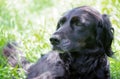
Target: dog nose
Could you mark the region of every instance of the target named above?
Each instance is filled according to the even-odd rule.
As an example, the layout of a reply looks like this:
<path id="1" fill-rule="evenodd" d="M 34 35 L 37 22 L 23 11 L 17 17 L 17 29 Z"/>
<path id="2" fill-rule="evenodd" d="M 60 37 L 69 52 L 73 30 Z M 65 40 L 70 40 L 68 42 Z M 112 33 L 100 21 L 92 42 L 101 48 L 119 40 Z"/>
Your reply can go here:
<path id="1" fill-rule="evenodd" d="M 58 45 L 60 42 L 60 37 L 57 35 L 53 35 L 50 39 L 51 44 L 54 45 Z"/>

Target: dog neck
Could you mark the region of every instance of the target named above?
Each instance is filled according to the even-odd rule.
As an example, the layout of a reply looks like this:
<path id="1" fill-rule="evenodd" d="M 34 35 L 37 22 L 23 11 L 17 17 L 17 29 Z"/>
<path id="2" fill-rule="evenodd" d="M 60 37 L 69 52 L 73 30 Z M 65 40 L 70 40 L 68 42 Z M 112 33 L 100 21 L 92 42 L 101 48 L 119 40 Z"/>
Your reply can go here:
<path id="1" fill-rule="evenodd" d="M 105 54 L 105 52 L 103 48 L 95 47 L 97 48 L 90 49 L 88 48 L 77 51 L 73 52 L 70 52 L 71 56 L 73 57 L 86 56 L 101 56 Z"/>

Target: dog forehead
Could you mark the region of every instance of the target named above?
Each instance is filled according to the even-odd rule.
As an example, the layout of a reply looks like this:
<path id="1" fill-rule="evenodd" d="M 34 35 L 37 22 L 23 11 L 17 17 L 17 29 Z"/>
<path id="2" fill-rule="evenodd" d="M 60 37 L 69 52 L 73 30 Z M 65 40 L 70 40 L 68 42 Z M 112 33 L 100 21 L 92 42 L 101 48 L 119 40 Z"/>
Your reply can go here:
<path id="1" fill-rule="evenodd" d="M 68 12 L 65 14 L 64 15 L 62 18 L 66 18 L 69 23 L 73 18 L 79 18 L 79 21 L 84 24 L 84 23 L 88 24 L 86 25 L 94 23 L 94 19 L 95 20 L 89 13 L 82 10 L 78 10 L 74 9 L 76 10 L 72 10 Z"/>
<path id="2" fill-rule="evenodd" d="M 101 14 L 96 10 L 93 8 L 86 6 L 82 6 L 84 7 L 78 7 L 68 11 L 64 13 L 63 17 L 65 17 L 69 19 L 75 16 L 77 16 L 85 18 L 90 18 L 88 17 L 92 18 L 90 17 L 97 19 L 97 20 L 101 20 L 102 18 L 101 19 Z"/>
<path id="3" fill-rule="evenodd" d="M 68 11 L 63 14 L 63 17 L 70 18 L 70 17 L 79 16 L 82 14 L 86 14 L 87 12 L 82 13 L 84 12 L 82 11 L 77 9 L 73 9 L 69 11 Z"/>

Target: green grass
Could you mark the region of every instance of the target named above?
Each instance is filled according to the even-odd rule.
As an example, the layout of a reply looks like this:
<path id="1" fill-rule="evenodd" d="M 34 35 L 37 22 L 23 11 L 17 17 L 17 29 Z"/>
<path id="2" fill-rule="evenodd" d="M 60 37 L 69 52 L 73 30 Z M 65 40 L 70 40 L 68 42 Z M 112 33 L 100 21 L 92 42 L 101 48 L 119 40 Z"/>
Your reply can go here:
<path id="1" fill-rule="evenodd" d="M 113 50 L 117 53 L 115 53 L 115 58 L 110 58 L 110 67 L 111 71 L 112 79 L 120 79 L 120 51 L 119 53 L 120 47 L 120 23 L 119 25 L 120 19 L 120 7 L 120 0 L 0 0 L 0 79 L 11 79 L 14 77 L 17 79 L 24 79 L 25 77 L 24 73 L 18 73 L 17 72 L 18 68 L 17 67 L 15 68 L 10 67 L 8 64 L 6 66 L 6 62 L 5 58 L 3 58 L 2 54 L 2 50 L 5 44 L 9 41 L 18 41 L 21 47 L 20 49 L 26 54 L 27 59 L 28 59 L 32 62 L 34 62 L 40 57 L 42 53 L 47 53 L 51 48 L 49 41 L 49 38 L 51 34 L 55 31 L 56 24 L 58 20 L 64 12 L 71 9 L 72 8 L 84 5 L 89 5 L 95 8 L 101 12 L 102 13 L 109 14 L 113 26 L 115 30 L 115 37 L 114 41 L 112 45 Z M 20 68 L 18 69 L 22 72 L 22 69 Z"/>

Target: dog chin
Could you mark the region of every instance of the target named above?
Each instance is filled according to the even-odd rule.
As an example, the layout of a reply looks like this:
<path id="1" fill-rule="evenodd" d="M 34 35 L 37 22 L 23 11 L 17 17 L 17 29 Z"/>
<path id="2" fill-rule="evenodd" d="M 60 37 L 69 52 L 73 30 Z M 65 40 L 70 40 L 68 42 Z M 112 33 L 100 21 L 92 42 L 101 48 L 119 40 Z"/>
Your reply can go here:
<path id="1" fill-rule="evenodd" d="M 69 52 L 71 50 L 67 47 L 53 47 L 54 52 L 55 51 L 58 51 L 60 53 Z"/>

